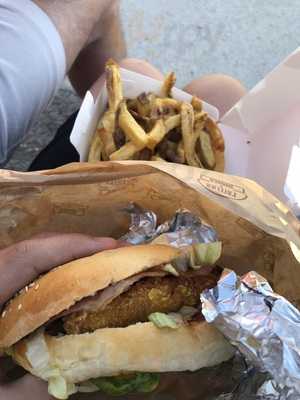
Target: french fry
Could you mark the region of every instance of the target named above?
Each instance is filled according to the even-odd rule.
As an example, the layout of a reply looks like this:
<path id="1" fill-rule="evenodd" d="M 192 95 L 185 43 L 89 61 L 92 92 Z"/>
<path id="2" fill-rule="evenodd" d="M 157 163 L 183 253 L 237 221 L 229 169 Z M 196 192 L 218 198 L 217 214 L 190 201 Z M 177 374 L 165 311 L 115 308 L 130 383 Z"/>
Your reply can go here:
<path id="1" fill-rule="evenodd" d="M 176 128 L 180 126 L 181 122 L 181 115 L 179 114 L 169 117 L 164 121 L 166 130 L 167 133 Z"/>
<path id="2" fill-rule="evenodd" d="M 120 104 L 123 99 L 123 91 L 120 73 L 120 68 L 113 60 L 109 60 L 106 64 L 106 84 L 107 88 L 108 96 L 109 107 L 110 111 L 116 112 Z"/>
<path id="3" fill-rule="evenodd" d="M 200 112 L 204 111 L 203 110 L 203 106 L 202 102 L 197 96 L 193 96 L 191 103 L 195 111 Z"/>
<path id="4" fill-rule="evenodd" d="M 99 131 L 100 138 L 102 142 L 103 146 L 101 150 L 101 159 L 104 161 L 108 161 L 109 159 L 109 154 L 106 150 L 104 144 L 103 145 L 104 140 L 108 139 L 110 136 L 104 128 L 103 129 Z M 113 152 L 114 151 L 109 152 L 112 154 Z"/>
<path id="5" fill-rule="evenodd" d="M 108 158 L 112 153 L 116 151 L 116 146 L 114 141 L 113 134 L 115 130 L 116 124 L 116 116 L 115 112 L 109 111 L 107 111 L 104 115 L 103 119 L 100 123 L 102 127 L 103 128 L 99 130 L 99 134 L 103 144 L 104 152 L 107 156 L 104 158 Z"/>
<path id="6" fill-rule="evenodd" d="M 165 125 L 163 120 L 159 119 L 161 120 L 157 120 L 152 130 L 149 134 L 148 136 L 148 140 L 147 147 L 152 150 L 162 141 L 166 134 L 167 133 Z"/>
<path id="7" fill-rule="evenodd" d="M 172 88 L 173 88 L 176 82 L 176 76 L 174 72 L 172 72 L 168 74 L 165 79 L 164 82 L 160 91 L 160 97 L 164 98 L 171 97 Z"/>
<path id="8" fill-rule="evenodd" d="M 198 137 L 197 142 L 196 141 L 195 149 L 204 167 L 208 169 L 212 170 L 215 168 L 216 164 L 216 160 L 214 152 L 209 134 L 202 130 L 201 132 L 201 130 L 197 133 Z"/>
<path id="9" fill-rule="evenodd" d="M 202 167 L 202 164 L 197 155 L 195 151 L 196 142 L 197 140 L 197 136 L 194 131 L 194 111 L 193 106 L 189 103 L 183 103 L 181 110 L 181 116 L 182 132 L 184 149 L 185 155 L 187 162 L 190 166 L 198 167 Z"/>
<path id="10" fill-rule="evenodd" d="M 200 131 L 204 130 L 206 123 L 207 115 L 206 117 L 200 116 L 199 117 L 199 113 L 197 114 L 195 114 L 195 118 L 194 129 L 199 132 Z"/>
<path id="11" fill-rule="evenodd" d="M 180 110 L 181 106 L 181 102 L 177 100 L 170 98 L 156 98 L 151 112 L 151 117 L 155 119 L 163 117 L 168 117 L 168 116 L 177 114 Z"/>
<path id="12" fill-rule="evenodd" d="M 136 153 L 141 150 L 143 149 L 138 147 L 133 143 L 131 142 L 128 142 L 118 150 L 112 154 L 111 154 L 109 158 L 111 161 L 126 160 L 132 159 L 135 154 Z"/>
<path id="13" fill-rule="evenodd" d="M 97 132 L 101 139 L 102 143 L 102 150 L 101 152 L 104 160 L 108 159 L 110 154 L 116 151 L 116 147 L 114 141 L 113 135 L 115 131 L 116 125 L 116 115 L 119 105 L 123 98 L 122 87 L 120 72 L 120 68 L 113 60 L 109 60 L 106 64 L 106 82 L 108 97 L 109 109 L 104 115 L 101 121 L 99 122 L 95 136 L 95 147 L 97 147 Z"/>
<path id="14" fill-rule="evenodd" d="M 162 108 L 169 107 L 177 111 L 180 111 L 181 106 L 182 102 L 178 100 L 171 98 L 158 98 L 158 96 L 155 100 L 155 106 L 158 106 Z"/>
<path id="15" fill-rule="evenodd" d="M 206 119 L 207 121 L 208 115 L 206 112 L 202 111 L 198 112 L 195 112 L 195 122 L 198 121 L 204 121 L 205 123 Z"/>
<path id="16" fill-rule="evenodd" d="M 207 118 L 206 122 L 205 127 L 206 132 L 210 135 L 212 142 L 213 146 L 217 151 L 224 152 L 225 148 L 225 144 L 223 136 L 218 126 L 211 118 Z"/>
<path id="17" fill-rule="evenodd" d="M 125 100 L 123 101 L 120 106 L 119 125 L 125 134 L 128 139 L 134 144 L 141 149 L 147 146 L 148 138 L 147 134 L 142 127 L 138 124 L 134 118 L 130 113 L 127 108 Z"/>
<path id="18" fill-rule="evenodd" d="M 90 149 L 88 158 L 88 162 L 94 162 L 101 161 L 103 145 L 98 131 L 96 131 Z"/>

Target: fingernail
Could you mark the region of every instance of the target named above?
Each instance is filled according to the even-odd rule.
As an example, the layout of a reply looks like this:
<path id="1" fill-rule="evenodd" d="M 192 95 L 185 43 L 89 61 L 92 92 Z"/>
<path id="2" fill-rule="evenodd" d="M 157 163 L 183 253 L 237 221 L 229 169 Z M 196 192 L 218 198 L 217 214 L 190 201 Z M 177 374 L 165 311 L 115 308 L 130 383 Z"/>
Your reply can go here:
<path id="1" fill-rule="evenodd" d="M 118 243 L 118 247 L 127 247 L 132 246 L 132 244 L 122 240 L 118 240 L 117 243 Z"/>

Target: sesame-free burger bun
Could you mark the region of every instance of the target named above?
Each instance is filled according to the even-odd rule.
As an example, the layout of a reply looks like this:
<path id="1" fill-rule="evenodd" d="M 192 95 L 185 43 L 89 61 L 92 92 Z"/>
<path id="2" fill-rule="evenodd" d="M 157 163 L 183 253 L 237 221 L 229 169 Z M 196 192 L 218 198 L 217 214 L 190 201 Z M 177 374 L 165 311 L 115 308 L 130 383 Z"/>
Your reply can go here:
<path id="1" fill-rule="evenodd" d="M 142 245 L 121 248 L 102 252 L 89 257 L 79 259 L 58 267 L 42 276 L 23 290 L 10 302 L 5 306 L 0 316 L 0 349 L 7 349 L 46 323 L 52 318 L 70 307 L 85 297 L 92 296 L 97 292 L 115 283 L 156 266 L 170 262 L 180 254 L 179 250 L 173 247 L 162 245 Z M 71 340 L 67 336 L 65 340 Z"/>
<path id="2" fill-rule="evenodd" d="M 113 328 L 99 329 L 92 333 L 77 335 L 69 335 L 61 337 L 51 337 L 40 333 L 21 341 L 13 348 L 13 358 L 28 371 L 42 379 L 46 379 L 44 373 L 56 369 L 70 383 L 76 383 L 85 381 L 89 379 L 107 376 L 113 376 L 135 372 L 164 372 L 195 371 L 201 368 L 217 365 L 231 358 L 234 352 L 233 348 L 220 332 L 206 322 L 195 322 L 182 326 L 177 329 L 163 328 L 158 328 L 151 322 L 134 324 L 125 328 Z M 47 361 L 47 367 L 42 370 L 38 367 L 40 363 L 40 358 Z M 34 355 L 32 363 L 38 364 L 34 367 L 27 358 Z"/>

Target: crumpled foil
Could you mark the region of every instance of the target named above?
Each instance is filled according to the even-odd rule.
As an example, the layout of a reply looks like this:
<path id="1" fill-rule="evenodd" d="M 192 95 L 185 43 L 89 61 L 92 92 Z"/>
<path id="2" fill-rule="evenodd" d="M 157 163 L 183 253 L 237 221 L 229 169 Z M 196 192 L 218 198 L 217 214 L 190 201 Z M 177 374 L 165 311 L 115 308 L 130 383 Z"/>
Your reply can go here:
<path id="1" fill-rule="evenodd" d="M 275 293 L 266 280 L 255 272 L 250 272 L 240 279 L 233 271 L 225 270 L 216 288 L 204 291 L 201 296 L 202 306 L 202 312 L 207 321 L 214 324 L 231 342 L 254 368 L 269 376 L 258 390 L 254 399 L 287 400 L 300 400 L 300 312 L 284 298 Z"/>
<path id="2" fill-rule="evenodd" d="M 225 270 L 217 286 L 213 289 L 205 291 L 201 295 L 203 315 L 209 323 L 213 323 L 231 342 L 237 349 L 233 363 L 238 382 L 231 393 L 224 393 L 208 400 L 300 400 L 300 312 L 284 298 L 274 293 L 267 281 L 255 272 L 251 272 L 240 279 L 233 271 Z M 179 210 L 171 220 L 158 226 L 156 213 L 142 209 L 134 203 L 124 210 L 131 215 L 131 224 L 128 233 L 120 239 L 132 244 L 141 244 L 151 242 L 159 237 L 163 237 L 166 242 L 176 247 L 186 246 L 197 243 L 207 243 L 217 241 L 218 235 L 214 228 L 208 225 L 187 210 Z"/>
<path id="3" fill-rule="evenodd" d="M 131 218 L 131 224 L 129 230 L 129 232 L 119 239 L 135 245 L 140 244 L 148 243 L 163 235 L 166 241 L 171 245 L 175 247 L 179 247 L 186 246 L 198 243 L 206 243 L 218 241 L 218 236 L 216 230 L 212 227 L 203 222 L 200 218 L 194 215 L 187 210 L 179 210 L 171 220 L 166 222 L 161 225 L 157 226 L 157 215 L 152 211 L 144 210 L 135 204 L 132 203 L 124 210 L 130 214 Z"/>

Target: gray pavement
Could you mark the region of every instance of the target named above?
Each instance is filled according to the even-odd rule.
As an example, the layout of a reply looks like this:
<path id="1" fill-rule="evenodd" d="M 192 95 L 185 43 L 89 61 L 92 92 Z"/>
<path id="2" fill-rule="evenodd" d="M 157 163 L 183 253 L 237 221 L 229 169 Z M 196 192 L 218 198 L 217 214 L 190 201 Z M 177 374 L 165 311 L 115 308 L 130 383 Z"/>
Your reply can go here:
<path id="1" fill-rule="evenodd" d="M 173 69 L 177 73 L 179 86 L 200 75 L 212 73 L 223 73 L 238 77 L 249 89 L 300 44 L 300 0 L 154 0 L 122 0 L 122 15 L 130 56 L 146 59 L 165 72 Z M 27 140 L 21 144 L 7 165 L 9 169 L 25 170 L 33 158 L 52 138 L 57 128 L 79 104 L 79 100 L 65 84 L 51 105 L 30 133 Z"/>

